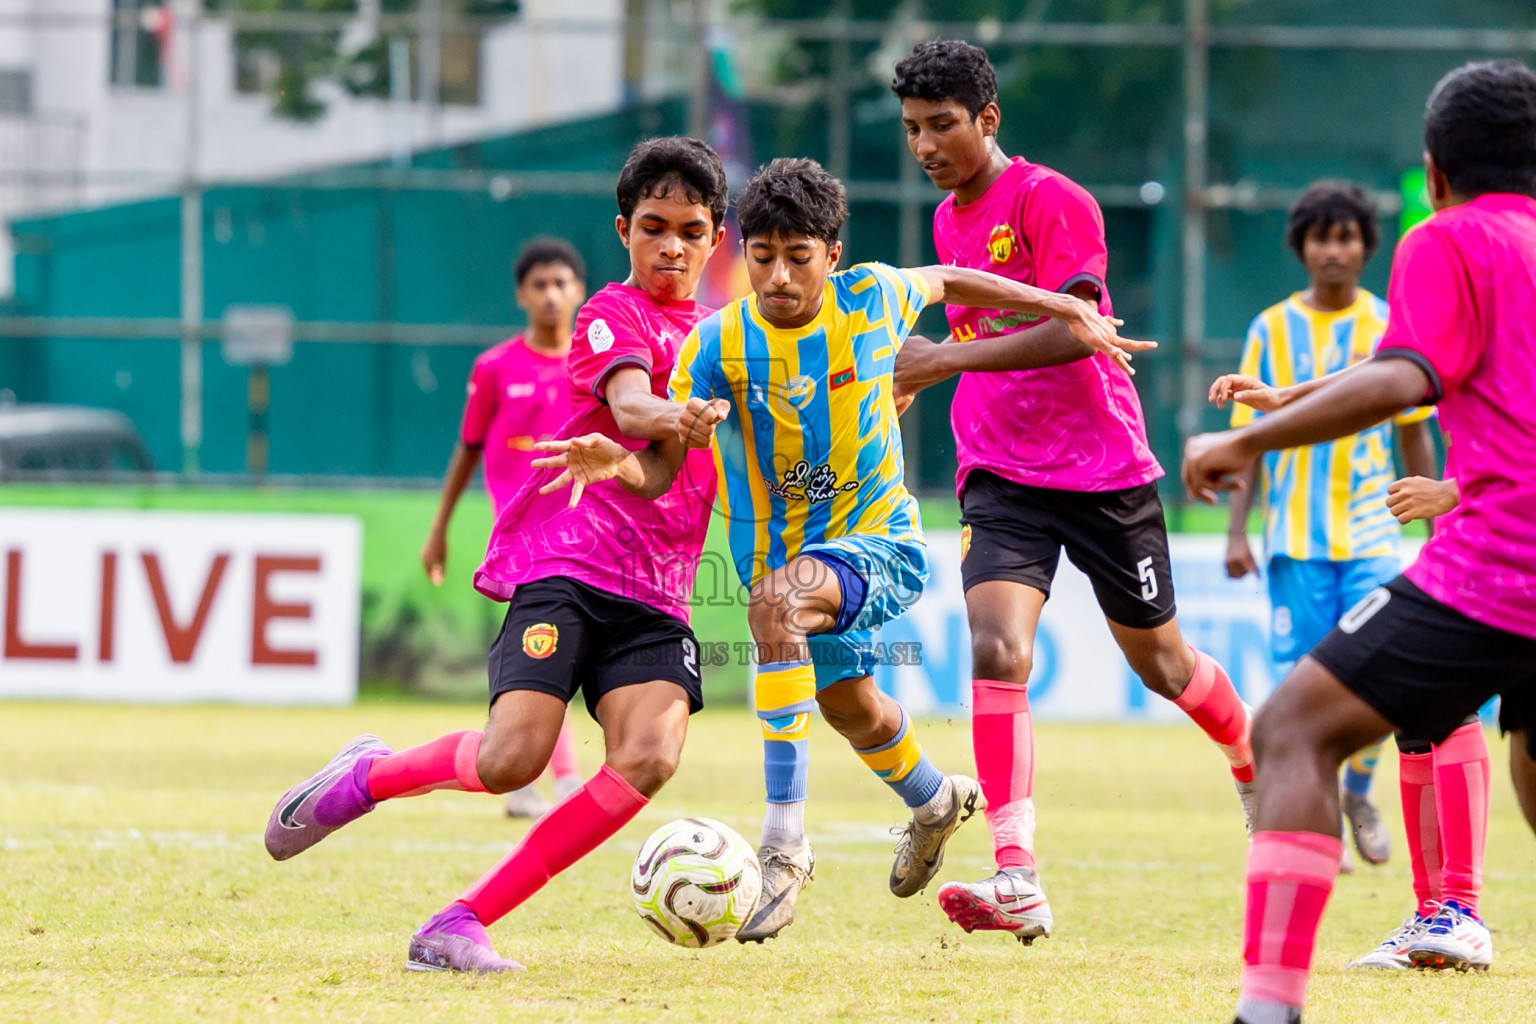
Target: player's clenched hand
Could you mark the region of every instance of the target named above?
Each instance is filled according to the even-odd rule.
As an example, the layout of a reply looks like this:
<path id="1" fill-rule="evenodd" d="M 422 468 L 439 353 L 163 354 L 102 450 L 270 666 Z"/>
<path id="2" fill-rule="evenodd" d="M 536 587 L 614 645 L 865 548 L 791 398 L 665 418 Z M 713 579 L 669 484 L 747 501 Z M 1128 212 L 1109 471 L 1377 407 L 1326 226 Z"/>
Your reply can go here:
<path id="1" fill-rule="evenodd" d="M 1219 433 L 1195 435 L 1186 441 L 1182 474 L 1182 478 L 1188 492 L 1193 497 L 1208 504 L 1215 504 L 1218 491 L 1238 489 L 1243 484 L 1236 478 L 1252 461 L 1252 457 L 1244 452 L 1237 442 L 1233 430 Z"/>
<path id="2" fill-rule="evenodd" d="M 681 443 L 688 448 L 709 448 L 712 443 L 717 425 L 726 419 L 730 411 L 730 403 L 724 399 L 707 400 L 696 397 L 689 397 L 678 419 L 678 436 Z"/>
<path id="3" fill-rule="evenodd" d="M 942 366 L 942 346 L 923 336 L 912 334 L 907 337 L 895 360 L 893 370 L 893 394 L 897 401 L 899 410 L 903 408 L 900 403 L 904 397 L 909 401 L 918 392 L 953 375 L 950 371 Z"/>
<path id="4" fill-rule="evenodd" d="M 421 562 L 431 583 L 435 586 L 441 586 L 444 580 L 444 567 L 447 553 L 446 538 L 443 531 L 433 528 L 421 552 Z"/>
<path id="5" fill-rule="evenodd" d="M 1128 374 L 1134 375 L 1135 371 L 1130 365 L 1131 353 L 1157 348 L 1157 342 L 1135 340 L 1119 336 L 1116 329 L 1124 324 L 1122 320 L 1100 314 L 1097 309 L 1085 302 L 1079 302 L 1071 315 L 1065 319 L 1074 336 L 1097 352 L 1108 355 Z"/>
<path id="6" fill-rule="evenodd" d="M 613 439 L 598 433 L 593 433 L 574 438 L 538 442 L 534 448 L 554 454 L 533 460 L 532 465 L 538 468 L 560 468 L 564 471 L 553 481 L 540 488 L 540 494 L 548 494 L 567 486 L 573 488 L 568 507 L 575 508 L 587 485 L 615 478 L 618 474 L 620 465 L 631 453 Z"/>
<path id="7" fill-rule="evenodd" d="M 1401 523 L 1406 524 L 1412 521 L 1437 517 L 1453 510 L 1459 503 L 1459 487 L 1454 479 L 1440 481 L 1418 476 L 1397 480 L 1389 486 L 1387 502 L 1388 509 Z"/>
<path id="8" fill-rule="evenodd" d="M 1246 537 L 1240 534 L 1229 535 L 1224 567 L 1230 579 L 1239 579 L 1257 571 L 1257 565 Z"/>
<path id="9" fill-rule="evenodd" d="M 1229 374 L 1219 377 L 1211 386 L 1207 400 L 1214 402 L 1218 409 L 1224 408 L 1226 403 L 1230 401 L 1239 403 L 1265 413 L 1273 412 L 1283 407 L 1285 401 L 1280 391 L 1251 376 L 1242 374 Z"/>

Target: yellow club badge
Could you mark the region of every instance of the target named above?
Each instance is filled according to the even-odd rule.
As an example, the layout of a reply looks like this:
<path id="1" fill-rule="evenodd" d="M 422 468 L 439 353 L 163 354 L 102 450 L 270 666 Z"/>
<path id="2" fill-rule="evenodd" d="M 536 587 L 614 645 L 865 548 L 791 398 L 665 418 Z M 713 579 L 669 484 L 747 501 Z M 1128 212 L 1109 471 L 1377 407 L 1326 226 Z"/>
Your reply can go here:
<path id="1" fill-rule="evenodd" d="M 558 630 L 555 625 L 548 623 L 537 623 L 527 627 L 523 633 L 522 644 L 524 652 L 531 658 L 540 659 L 546 658 L 555 652 L 558 641 Z"/>
<path id="2" fill-rule="evenodd" d="M 972 533 L 970 525 L 963 525 L 960 538 L 962 562 L 967 557 L 970 548 Z"/>
<path id="3" fill-rule="evenodd" d="M 1002 265 L 1008 263 L 1014 256 L 1017 250 L 1017 244 L 1014 232 L 1010 224 L 1003 223 L 993 228 L 989 238 L 987 246 L 991 262 L 996 265 Z"/>

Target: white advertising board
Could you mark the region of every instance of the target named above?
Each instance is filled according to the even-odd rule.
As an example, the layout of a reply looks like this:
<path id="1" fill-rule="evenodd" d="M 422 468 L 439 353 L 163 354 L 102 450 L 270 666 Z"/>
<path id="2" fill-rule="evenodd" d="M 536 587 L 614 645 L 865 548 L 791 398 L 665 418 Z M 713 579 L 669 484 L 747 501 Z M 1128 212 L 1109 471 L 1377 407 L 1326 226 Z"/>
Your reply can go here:
<path id="1" fill-rule="evenodd" d="M 1035 718 L 1062 720 L 1183 720 L 1177 707 L 1146 690 L 1122 656 L 1109 631 L 1086 577 L 1063 556 L 1036 637 L 1029 703 Z M 1186 640 L 1211 654 L 1227 669 L 1242 699 L 1256 707 L 1278 683 L 1269 648 L 1270 608 L 1265 581 L 1253 576 L 1231 581 L 1224 572 L 1225 537 L 1172 535 L 1170 545 L 1179 621 Z M 883 663 L 877 670 L 877 682 L 916 714 L 968 707 L 971 675 L 970 641 L 960 574 L 959 531 L 934 531 L 927 533 L 931 576 L 922 598 L 905 616 L 885 626 L 875 638 L 886 645 L 920 643 L 922 664 Z M 1411 559 L 1414 546 L 1404 543 L 1404 556 Z"/>
<path id="2" fill-rule="evenodd" d="M 352 517 L 140 511 L 0 508 L 0 697 L 63 698 L 133 702 L 223 701 L 260 704 L 346 704 L 356 698 L 358 668 L 361 525 Z"/>

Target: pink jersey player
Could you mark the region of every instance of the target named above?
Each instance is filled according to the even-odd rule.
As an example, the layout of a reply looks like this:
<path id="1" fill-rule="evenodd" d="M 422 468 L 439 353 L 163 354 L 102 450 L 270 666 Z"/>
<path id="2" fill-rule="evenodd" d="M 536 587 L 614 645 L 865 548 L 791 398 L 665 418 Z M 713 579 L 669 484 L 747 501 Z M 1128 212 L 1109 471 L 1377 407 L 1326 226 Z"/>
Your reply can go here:
<path id="1" fill-rule="evenodd" d="M 532 473 L 531 463 L 538 454 L 534 444 L 551 439 L 568 420 L 572 410 L 567 381 L 567 352 L 534 349 L 521 334 L 485 351 L 476 360 L 470 375 L 459 440 L 467 447 L 478 447 L 482 450 L 484 476 L 493 509 L 499 515 Z"/>
<path id="2" fill-rule="evenodd" d="M 716 491 L 714 464 L 709 450 L 692 450 L 674 488 L 655 502 L 638 497 L 611 480 L 591 487 L 587 499 L 570 508 L 565 493 L 539 494 L 539 487 L 555 477 L 555 470 L 541 470 L 497 519 L 484 563 L 474 579 L 477 589 L 489 596 L 509 600 L 519 584 L 561 575 L 639 601 L 686 622 L 689 614 L 688 602 Z M 569 369 L 569 393 L 573 414 L 561 437 L 573 437 L 597 431 L 637 449 L 648 442 L 628 438 L 619 430 L 602 390 L 605 382 L 620 367 L 637 366 L 650 374 L 652 394 L 664 399 L 677 352 L 693 325 L 714 311 L 691 300 L 666 304 L 642 289 L 613 283 L 594 294 L 578 313 Z"/>
<path id="3" fill-rule="evenodd" d="M 1536 394 L 1536 352 L 1531 325 L 1536 323 L 1536 280 L 1531 275 L 1530 254 L 1536 251 L 1536 199 L 1493 193 L 1443 211 L 1404 238 L 1388 297 L 1393 316 L 1378 353 L 1405 357 L 1433 370 L 1446 432 L 1456 440 L 1454 476 L 1459 492 L 1459 507 L 1437 522 L 1437 530 L 1405 575 L 1430 597 L 1478 621 L 1504 631 L 1536 638 L 1536 458 L 1536 421 L 1529 396 Z"/>
<path id="4" fill-rule="evenodd" d="M 564 240 L 538 237 L 523 246 L 515 262 L 516 300 L 530 320 L 526 331 L 482 353 L 473 363 L 459 437 L 444 483 L 438 512 L 421 555 L 424 567 L 435 586 L 445 579 L 448 523 L 479 458 L 483 455 L 484 478 L 494 513 L 500 513 L 530 475 L 537 443 L 549 439 L 569 419 L 570 405 L 565 379 L 574 316 L 585 295 L 585 266 L 580 254 Z M 580 786 L 581 779 L 574 736 L 569 726 L 563 728 L 550 761 L 557 800 Z M 537 817 L 550 806 L 532 785 L 507 793 L 506 812 L 511 817 Z"/>
<path id="5" fill-rule="evenodd" d="M 1399 243 L 1389 288 L 1389 325 L 1374 359 L 1246 428 L 1189 439 L 1183 475 L 1190 492 L 1208 501 L 1263 452 L 1323 441 L 1356 432 L 1418 403 L 1437 403 L 1452 443 L 1460 505 L 1438 520 L 1434 536 L 1407 572 L 1364 597 L 1289 675 L 1271 699 L 1256 733 L 1261 810 L 1248 860 L 1243 979 L 1237 1011 L 1238 1021 L 1300 1020 L 1317 930 L 1338 869 L 1338 795 L 1330 774 L 1346 755 L 1394 728 L 1434 742 L 1432 777 L 1444 861 L 1441 894 L 1432 916 L 1420 916 L 1398 938 L 1402 957 L 1417 967 L 1487 970 L 1494 944 L 1475 903 L 1480 871 L 1480 839 L 1487 812 L 1488 755 L 1481 743 L 1457 743 L 1464 719 L 1498 694 L 1501 725 L 1512 734 L 1511 768 L 1527 819 L 1536 828 L 1536 522 L 1536 407 L 1530 400 L 1536 365 L 1536 72 L 1513 60 L 1464 64 L 1441 79 L 1429 97 L 1425 115 L 1426 184 L 1434 214 Z"/>
<path id="6" fill-rule="evenodd" d="M 962 576 L 972 634 L 973 747 L 998 871 L 978 883 L 949 882 L 938 891 L 939 905 L 963 930 L 1003 930 L 1026 944 L 1049 934 L 1055 920 L 1035 863 L 1034 748 L 1028 693 L 1035 630 L 1063 551 L 1088 576 L 1117 643 L 1145 686 L 1182 709 L 1219 748 L 1229 767 L 1247 816 L 1252 814 L 1253 776 L 1249 712 L 1217 661 L 1187 644 L 1178 627 L 1165 521 L 1155 481 L 1163 473 L 1148 447 L 1140 404 L 1125 362 L 1077 343 L 1061 321 L 951 305 L 946 309 L 954 343 L 904 351 L 903 359 L 933 365 L 912 375 L 915 387 L 963 370 L 951 409 L 959 463 Z M 893 90 L 899 98 L 909 148 L 933 183 L 950 193 L 934 213 L 934 245 L 944 263 L 986 271 L 1081 299 L 1108 315 L 1107 250 L 1102 213 L 1089 193 L 1060 173 L 1001 152 L 996 140 L 1000 120 L 995 73 L 984 51 L 962 41 L 922 42 L 896 66 Z"/>
<path id="7" fill-rule="evenodd" d="M 963 494 L 968 473 L 979 467 L 1018 484 L 1075 491 L 1106 491 L 1146 484 L 1163 474 L 1148 445 L 1139 398 L 1131 380 L 1107 355 L 1097 355 L 1060 365 L 1008 372 L 962 374 L 951 409 L 959 466 L 957 486 Z M 1101 313 L 1113 315 L 1107 287 L 1107 259 L 1103 221 L 1097 205 L 1083 188 L 1057 172 L 1015 156 L 995 182 L 978 198 L 959 205 L 953 192 L 939 205 L 934 218 L 934 242 L 941 262 L 987 271 L 1050 290 L 1067 292 L 1080 283 L 1093 284 Z M 1017 314 L 951 305 L 946 310 L 954 340 L 963 342 L 1033 329 L 1044 321 Z"/>
<path id="8" fill-rule="evenodd" d="M 528 480 L 500 514 L 475 586 L 509 606 L 489 656 L 490 721 L 483 731 L 462 730 L 396 753 L 374 736 L 357 737 L 319 772 L 284 795 L 269 817 L 265 845 L 276 860 L 295 856 L 386 800 L 442 789 L 503 793 L 525 786 L 544 771 L 570 703 L 579 693 L 603 732 L 605 760 L 598 772 L 535 822 L 514 849 L 412 935 L 406 969 L 503 972 L 523 969 L 493 949 L 486 930 L 634 819 L 677 769 L 690 715 L 702 706 L 699 649 L 687 622 L 689 595 L 716 489 L 709 448 L 721 411 L 709 420 L 667 397 L 667 385 L 683 338 L 709 311 L 693 301 L 707 261 L 723 239 L 729 188 L 719 155 L 700 140 L 666 136 L 636 144 L 619 175 L 615 228 L 630 257 L 630 277 L 595 294 L 578 316 L 568 369 L 572 415 L 559 432 L 563 438 L 600 433 L 629 446 L 655 444 L 687 469 L 659 502 L 643 500 L 616 486 L 593 486 L 574 508 L 564 494 L 540 494 L 541 484 L 559 474 L 545 469 Z"/>
<path id="9" fill-rule="evenodd" d="M 445 476 L 438 511 L 421 554 L 423 567 L 434 584 L 441 585 L 445 577 L 448 525 L 458 502 L 483 454 L 485 480 L 494 513 L 499 514 L 529 476 L 537 442 L 549 439 L 569 418 L 570 407 L 565 381 L 574 317 L 585 296 L 585 265 L 579 253 L 565 240 L 538 237 L 523 247 L 514 265 L 517 304 L 527 313 L 529 324 L 524 332 L 479 354 L 472 367 L 458 441 Z"/>

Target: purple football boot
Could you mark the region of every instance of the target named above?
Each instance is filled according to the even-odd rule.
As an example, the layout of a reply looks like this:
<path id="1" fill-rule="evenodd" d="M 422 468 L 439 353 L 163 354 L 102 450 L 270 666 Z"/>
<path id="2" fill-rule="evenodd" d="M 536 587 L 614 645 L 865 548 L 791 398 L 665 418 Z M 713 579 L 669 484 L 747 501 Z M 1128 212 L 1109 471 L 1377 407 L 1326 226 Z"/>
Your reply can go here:
<path id="1" fill-rule="evenodd" d="M 406 968 L 413 971 L 450 971 L 496 973 L 525 970 L 523 965 L 498 955 L 491 945 L 484 927 L 469 907 L 462 903 L 456 902 L 427 922 L 411 939 Z"/>
<path id="2" fill-rule="evenodd" d="M 283 795 L 270 815 L 265 834 L 265 847 L 274 860 L 286 860 L 311 847 L 336 830 L 373 810 L 376 805 L 367 788 L 368 770 L 373 761 L 394 752 L 376 736 L 364 734 L 351 740 L 323 769 Z"/>

